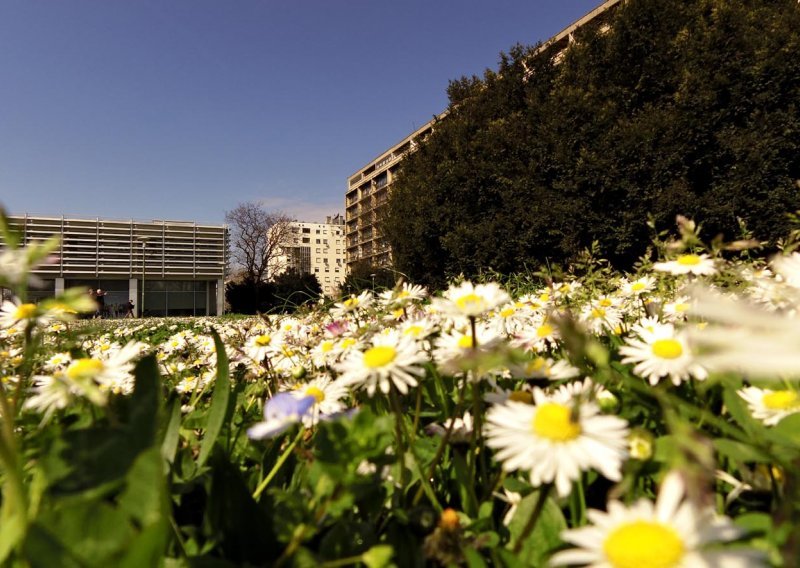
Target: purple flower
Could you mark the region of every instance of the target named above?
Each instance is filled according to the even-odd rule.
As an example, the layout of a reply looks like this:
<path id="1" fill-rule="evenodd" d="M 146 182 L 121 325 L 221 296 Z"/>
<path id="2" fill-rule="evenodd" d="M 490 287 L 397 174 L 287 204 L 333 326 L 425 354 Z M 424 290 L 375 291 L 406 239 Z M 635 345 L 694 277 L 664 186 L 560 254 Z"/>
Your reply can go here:
<path id="1" fill-rule="evenodd" d="M 289 392 L 285 392 L 277 394 L 266 402 L 264 409 L 264 421 L 256 424 L 247 430 L 247 435 L 252 439 L 261 439 L 273 437 L 281 433 L 294 424 L 301 421 L 304 416 L 309 413 L 315 402 L 315 397 L 309 396 L 299 398 Z"/>

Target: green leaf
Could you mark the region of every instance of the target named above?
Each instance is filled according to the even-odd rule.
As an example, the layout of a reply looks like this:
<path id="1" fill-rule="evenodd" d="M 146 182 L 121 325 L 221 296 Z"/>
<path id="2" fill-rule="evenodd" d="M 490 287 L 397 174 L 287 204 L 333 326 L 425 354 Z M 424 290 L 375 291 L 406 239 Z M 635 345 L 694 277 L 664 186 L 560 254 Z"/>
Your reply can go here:
<path id="1" fill-rule="evenodd" d="M 180 438 L 181 410 L 181 403 L 180 399 L 176 397 L 173 401 L 169 413 L 169 420 L 165 430 L 161 447 L 161 455 L 170 465 L 174 462 Z"/>
<path id="2" fill-rule="evenodd" d="M 375 545 L 362 555 L 362 560 L 367 567 L 368 568 L 384 568 L 388 566 L 394 554 L 393 546 L 388 545 Z"/>
<path id="3" fill-rule="evenodd" d="M 166 514 L 166 494 L 164 464 L 158 448 L 154 447 L 140 454 L 130 469 L 126 477 L 127 486 L 118 499 L 119 507 L 143 526 L 159 523 Z"/>
<path id="4" fill-rule="evenodd" d="M 800 449 L 800 413 L 794 413 L 784 418 L 776 425 L 767 431 L 767 437 L 780 444 L 793 449 Z"/>
<path id="5" fill-rule="evenodd" d="M 536 525 L 523 544 L 519 557 L 525 565 L 538 566 L 543 566 L 551 552 L 561 544 L 560 533 L 567 527 L 566 522 L 561 510 L 552 498 L 548 497 Z M 537 490 L 521 500 L 513 517 L 508 527 L 511 537 L 509 543 L 509 548 L 514 548 L 538 501 L 541 490 Z"/>
<path id="6" fill-rule="evenodd" d="M 481 555 L 475 550 L 470 548 L 464 548 L 463 551 L 466 564 L 468 568 L 485 568 L 487 565 L 485 561 Z"/>
<path id="7" fill-rule="evenodd" d="M 54 566 L 66 568 L 84 568 L 85 564 L 47 530 L 38 524 L 34 524 L 29 528 L 23 551 L 25 559 L 33 568 L 50 568 Z"/>
<path id="8" fill-rule="evenodd" d="M 754 446 L 727 439 L 720 438 L 712 440 L 715 448 L 719 453 L 739 462 L 769 463 L 772 461 L 771 457 Z"/>
<path id="9" fill-rule="evenodd" d="M 229 365 L 224 346 L 217 332 L 212 328 L 211 332 L 214 340 L 217 357 L 217 374 L 210 407 L 206 423 L 205 431 L 197 461 L 198 467 L 202 466 L 207 460 L 224 424 L 228 410 L 231 388 L 229 377 Z"/>

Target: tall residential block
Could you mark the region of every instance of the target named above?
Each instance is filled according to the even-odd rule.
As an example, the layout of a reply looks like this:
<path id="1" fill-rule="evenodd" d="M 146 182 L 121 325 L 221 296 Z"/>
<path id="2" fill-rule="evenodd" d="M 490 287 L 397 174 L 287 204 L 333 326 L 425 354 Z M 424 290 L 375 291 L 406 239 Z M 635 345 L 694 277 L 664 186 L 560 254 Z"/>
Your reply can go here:
<path id="1" fill-rule="evenodd" d="M 345 251 L 344 218 L 339 214 L 326 217 L 326 223 L 294 221 L 290 222 L 288 228 L 282 230 L 281 256 L 277 263 L 277 269 L 271 276 L 276 275 L 288 270 L 293 270 L 301 274 L 314 274 L 319 281 L 324 295 L 331 296 L 337 293 L 347 274 Z"/>
<path id="2" fill-rule="evenodd" d="M 374 159 L 349 178 L 346 196 L 346 215 L 347 263 L 349 267 L 362 261 L 373 266 L 387 266 L 391 264 L 391 254 L 389 247 L 380 231 L 379 223 L 381 210 L 388 198 L 388 194 L 395 177 L 400 160 L 411 151 L 432 131 L 433 122 L 429 122 Z"/>

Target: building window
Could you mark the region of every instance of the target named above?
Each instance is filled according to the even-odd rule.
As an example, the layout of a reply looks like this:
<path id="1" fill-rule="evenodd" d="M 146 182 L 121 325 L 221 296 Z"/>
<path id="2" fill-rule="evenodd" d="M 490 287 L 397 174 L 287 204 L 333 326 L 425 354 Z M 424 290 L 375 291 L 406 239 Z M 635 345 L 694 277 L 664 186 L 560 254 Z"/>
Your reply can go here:
<path id="1" fill-rule="evenodd" d="M 310 234 L 310 228 L 302 228 L 302 232 L 305 234 Z"/>
<path id="2" fill-rule="evenodd" d="M 320 272 L 319 267 L 315 267 L 314 269 L 315 273 L 319 273 Z"/>
<path id="3" fill-rule="evenodd" d="M 302 242 L 305 243 L 309 243 L 310 245 L 310 238 L 306 237 L 303 237 Z"/>
<path id="4" fill-rule="evenodd" d="M 340 254 L 341 250 L 342 249 L 336 249 L 336 254 Z"/>
<path id="5" fill-rule="evenodd" d="M 320 241 L 320 239 L 316 239 L 316 244 L 321 244 Z"/>
<path id="6" fill-rule="evenodd" d="M 316 253 L 319 254 L 320 254 L 321 250 L 320 252 L 320 248 L 316 248 Z"/>

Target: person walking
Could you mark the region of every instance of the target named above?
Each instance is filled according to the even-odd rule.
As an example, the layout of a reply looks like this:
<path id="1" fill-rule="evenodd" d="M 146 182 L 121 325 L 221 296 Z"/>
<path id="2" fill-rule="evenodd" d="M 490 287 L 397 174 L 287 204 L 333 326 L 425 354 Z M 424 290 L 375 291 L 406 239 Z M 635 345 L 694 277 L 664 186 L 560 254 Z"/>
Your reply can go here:
<path id="1" fill-rule="evenodd" d="M 124 317 L 127 318 L 134 318 L 134 313 L 133 313 L 135 305 L 132 301 L 132 300 L 129 299 L 126 305 L 126 312 Z"/>
<path id="2" fill-rule="evenodd" d="M 96 296 L 97 308 L 96 317 L 102 318 L 105 313 L 105 297 L 107 293 L 99 287 L 96 291 Z"/>

